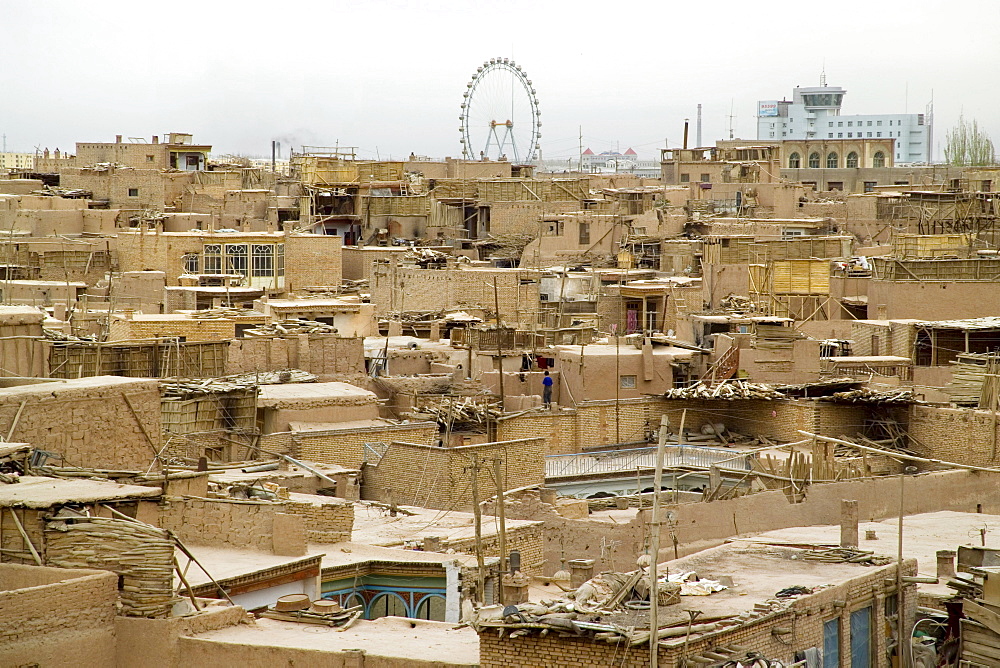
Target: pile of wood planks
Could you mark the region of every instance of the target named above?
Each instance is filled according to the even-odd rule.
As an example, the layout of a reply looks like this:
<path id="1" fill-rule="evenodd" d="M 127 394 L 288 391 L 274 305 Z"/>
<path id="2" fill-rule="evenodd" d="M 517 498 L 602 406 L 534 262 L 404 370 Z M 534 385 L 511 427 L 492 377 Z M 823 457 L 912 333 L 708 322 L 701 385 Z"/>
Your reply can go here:
<path id="1" fill-rule="evenodd" d="M 68 568 L 93 568 L 113 571 L 121 576 L 120 600 L 123 614 L 127 616 L 156 618 L 169 617 L 173 605 L 178 600 L 173 591 L 174 542 L 167 531 L 137 522 L 107 517 L 63 517 L 49 521 L 45 529 L 46 543 L 46 560 L 49 565 Z"/>
<path id="2" fill-rule="evenodd" d="M 503 412 L 500 408 L 498 403 L 479 401 L 471 397 L 461 397 L 443 396 L 433 403 L 423 404 L 407 415 L 412 419 L 434 421 L 446 428 L 456 429 L 460 426 L 484 426 L 502 416 Z"/>

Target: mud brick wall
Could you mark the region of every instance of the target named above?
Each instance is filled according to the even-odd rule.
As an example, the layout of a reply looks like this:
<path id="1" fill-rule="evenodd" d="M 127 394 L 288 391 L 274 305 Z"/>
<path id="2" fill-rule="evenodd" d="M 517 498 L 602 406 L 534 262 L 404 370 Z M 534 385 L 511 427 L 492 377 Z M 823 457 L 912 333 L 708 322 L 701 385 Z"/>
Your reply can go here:
<path id="1" fill-rule="evenodd" d="M 201 319 L 137 320 L 116 317 L 112 319 L 109 330 L 109 341 L 116 341 L 134 339 L 145 339 L 167 337 L 183 337 L 187 341 L 223 341 L 235 337 L 235 321 L 222 318 L 216 319 Z"/>
<path id="2" fill-rule="evenodd" d="M 330 501 L 322 503 L 296 500 L 284 501 L 284 513 L 303 516 L 306 529 L 307 542 L 316 543 L 333 543 L 350 540 L 353 528 L 354 514 L 354 505 L 348 502 Z"/>
<path id="3" fill-rule="evenodd" d="M 29 665 L 64 665 L 68 662 L 78 666 L 100 666 L 115 665 L 115 606 L 117 599 L 117 576 L 109 572 L 89 570 L 44 568 L 34 566 L 2 565 L 0 569 L 0 665 L 8 666 Z"/>
<path id="4" fill-rule="evenodd" d="M 546 444 L 546 455 L 565 454 L 597 449 L 617 443 L 619 434 L 624 443 L 644 441 L 648 431 L 659 427 L 661 415 L 669 409 L 670 404 L 662 399 L 654 397 L 622 400 L 617 404 L 612 400 L 605 400 L 582 402 L 574 409 L 563 409 L 557 413 L 533 412 L 500 421 L 497 436 L 499 440 L 536 437 L 544 437 Z M 671 422 L 677 428 L 678 417 Z M 692 425 L 688 422 L 686 429 Z"/>
<path id="5" fill-rule="evenodd" d="M 5 438 L 14 426 L 9 440 L 30 443 L 33 447 L 62 455 L 64 465 L 112 469 L 146 469 L 159 445 L 161 428 L 159 384 L 154 380 L 138 380 L 102 376 L 63 382 L 55 382 L 0 388 L 0 428 Z M 133 414 L 122 395 L 127 395 L 138 416 Z M 144 434 L 139 422 L 157 443 L 151 444 Z"/>
<path id="6" fill-rule="evenodd" d="M 363 338 L 348 338 L 330 334 L 313 334 L 285 337 L 252 337 L 233 340 L 230 345 L 226 373 L 233 374 L 259 371 L 273 371 L 295 368 L 319 375 L 365 374 Z"/>
<path id="7" fill-rule="evenodd" d="M 909 427 L 910 446 L 914 451 L 923 456 L 963 464 L 987 467 L 997 467 L 997 457 L 993 447 L 1000 442 L 1000 426 L 991 412 L 972 408 L 948 408 L 916 405 L 911 408 Z"/>
<path id="8" fill-rule="evenodd" d="M 495 269 L 464 269 L 453 267 L 442 269 L 424 269 L 386 265 L 374 267 L 370 283 L 370 288 L 377 315 L 400 311 L 438 311 L 444 309 L 482 309 L 491 313 L 495 311 L 497 299 L 503 320 L 508 324 L 519 323 L 526 325 L 539 307 L 539 284 L 531 279 L 537 278 L 537 272 L 525 270 Z M 494 279 L 498 285 L 495 299 L 493 286 Z"/>
<path id="9" fill-rule="evenodd" d="M 787 442 L 805 439 L 797 430 L 835 437 L 846 435 L 852 436 L 863 431 L 865 420 L 871 411 L 866 406 L 806 400 L 756 400 L 704 401 L 667 400 L 666 414 L 674 431 L 678 429 L 683 409 L 688 409 L 684 431 L 697 433 L 704 424 L 721 422 L 731 431 L 750 436 L 763 435 L 770 439 Z"/>
<path id="10" fill-rule="evenodd" d="M 364 443 L 378 442 L 387 444 L 393 441 L 401 441 L 429 446 L 433 445 L 437 442 L 438 428 L 437 423 L 411 423 L 396 425 L 376 426 L 340 431 L 319 431 L 297 432 L 292 435 L 293 446 L 292 453 L 295 458 L 321 463 L 332 464 L 359 470 L 366 459 Z"/>
<path id="11" fill-rule="evenodd" d="M 533 575 L 541 575 L 544 569 L 545 561 L 542 535 L 543 529 L 542 524 L 538 524 L 512 528 L 508 527 L 506 531 L 506 549 L 508 553 L 515 550 L 519 551 L 521 556 L 521 568 L 522 572 Z M 490 536 L 484 536 L 482 540 L 484 555 L 488 557 L 499 557 L 499 536 L 495 534 Z M 448 541 L 442 549 L 451 549 L 468 554 L 475 554 L 475 539 L 456 541 Z M 485 517 L 484 522 L 488 525 L 494 521 L 492 517 Z"/>
<path id="12" fill-rule="evenodd" d="M 11 514 L 16 513 L 17 517 L 37 552 L 44 558 L 44 535 L 45 521 L 42 516 L 50 513 L 50 509 L 0 508 L 0 547 L 7 552 L 0 552 L 0 562 L 9 562 L 21 564 L 35 564 L 29 548 L 23 539 Z"/>
<path id="13" fill-rule="evenodd" d="M 290 293 L 311 286 L 340 286 L 342 277 L 341 238 L 335 235 L 289 234 L 285 239 L 285 288 Z"/>
<path id="14" fill-rule="evenodd" d="M 497 438 L 502 441 L 534 437 L 543 437 L 546 445 L 545 455 L 570 453 L 578 451 L 576 418 L 575 411 L 571 413 L 565 411 L 557 413 L 530 412 L 519 416 L 502 420 L 497 424 Z"/>
<path id="15" fill-rule="evenodd" d="M 362 498 L 403 505 L 413 505 L 446 510 L 469 510 L 472 506 L 472 468 L 475 458 L 479 461 L 478 483 L 480 498 L 484 500 L 496 493 L 492 460 L 499 457 L 505 464 L 505 490 L 544 483 L 544 438 L 532 438 L 510 441 L 445 448 L 407 443 L 391 443 L 378 465 L 365 467 Z"/>
<path id="16" fill-rule="evenodd" d="M 285 504 L 262 501 L 235 501 L 190 497 L 169 497 L 161 509 L 159 527 L 173 531 L 183 541 L 190 544 L 249 549 L 272 552 L 272 527 L 275 514 L 287 512 Z"/>

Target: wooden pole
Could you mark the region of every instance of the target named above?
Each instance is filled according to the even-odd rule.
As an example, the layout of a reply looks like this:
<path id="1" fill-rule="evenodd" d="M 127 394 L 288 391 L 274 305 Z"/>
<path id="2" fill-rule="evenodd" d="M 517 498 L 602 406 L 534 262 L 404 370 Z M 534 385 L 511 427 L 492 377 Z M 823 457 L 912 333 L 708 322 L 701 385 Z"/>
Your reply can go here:
<path id="1" fill-rule="evenodd" d="M 497 345 L 500 403 L 501 412 L 505 411 L 505 394 L 503 364 L 503 355 L 501 335 L 501 323 L 498 294 L 498 287 L 496 278 L 493 278 L 493 284 L 496 319 L 496 325 Z"/>
<path id="2" fill-rule="evenodd" d="M 19 519 L 14 508 L 8 508 L 8 509 L 18 531 L 37 565 L 42 567 L 43 563 L 42 560 Z"/>
<path id="3" fill-rule="evenodd" d="M 661 417 L 661 423 L 658 437 L 656 463 L 654 478 L 653 502 L 651 522 L 650 549 L 649 591 L 650 605 L 649 612 L 650 638 L 650 668 L 658 668 L 658 576 L 657 567 L 660 533 L 660 490 L 662 483 L 666 438 L 667 417 L 664 413 Z M 686 417 L 686 409 L 683 410 L 681 421 L 682 430 Z"/>
<path id="4" fill-rule="evenodd" d="M 485 577 L 482 541 L 482 519 L 479 501 L 478 475 L 480 466 L 478 455 L 473 455 L 471 468 L 471 487 L 475 534 L 475 549 L 477 560 L 477 572 L 478 591 L 477 596 L 481 603 L 486 604 L 485 597 Z"/>
<path id="5" fill-rule="evenodd" d="M 498 602 L 502 605 L 505 603 L 503 593 L 502 579 L 506 569 L 506 546 L 504 485 L 503 468 L 503 461 L 499 456 L 493 460 L 494 468 L 494 474 L 497 490 L 497 507 L 499 523 L 499 544 L 500 562 L 499 567 L 501 580 L 498 590 L 499 597 Z"/>
<path id="6" fill-rule="evenodd" d="M 616 368 L 615 381 L 615 416 L 616 444 L 621 444 L 620 429 L 620 382 L 621 384 L 619 351 L 620 337 L 616 326 L 615 331 L 615 353 Z"/>
<path id="7" fill-rule="evenodd" d="M 930 458 L 926 458 L 878 448 L 871 447 L 836 438 L 818 435 L 801 430 L 797 430 L 800 434 L 823 441 L 849 446 L 860 450 L 884 455 L 898 460 L 937 464 L 954 468 L 966 470 L 990 472 L 1000 472 L 1000 468 L 989 468 L 963 464 Z"/>

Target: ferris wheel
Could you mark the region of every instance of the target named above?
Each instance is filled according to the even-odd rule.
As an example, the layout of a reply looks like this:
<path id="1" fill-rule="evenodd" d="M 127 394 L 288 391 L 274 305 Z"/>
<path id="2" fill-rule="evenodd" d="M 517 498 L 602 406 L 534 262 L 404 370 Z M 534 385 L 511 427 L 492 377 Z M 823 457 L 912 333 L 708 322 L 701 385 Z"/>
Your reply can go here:
<path id="1" fill-rule="evenodd" d="M 536 92 L 526 74 L 514 61 L 506 58 L 491 58 L 478 67 L 467 86 L 461 107 L 460 126 L 463 157 L 467 159 L 506 159 L 519 164 L 534 159 L 539 146 L 541 120 Z"/>

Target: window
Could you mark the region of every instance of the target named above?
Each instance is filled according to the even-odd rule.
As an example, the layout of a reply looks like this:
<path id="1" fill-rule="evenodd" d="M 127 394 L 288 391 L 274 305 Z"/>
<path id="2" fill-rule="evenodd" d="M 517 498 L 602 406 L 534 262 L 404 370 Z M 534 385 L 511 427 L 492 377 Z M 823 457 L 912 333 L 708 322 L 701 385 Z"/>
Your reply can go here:
<path id="1" fill-rule="evenodd" d="M 882 126 L 882 122 L 883 121 L 879 120 L 875 122 L 877 126 Z"/>
<path id="2" fill-rule="evenodd" d="M 815 152 L 810 154 L 808 164 L 808 168 L 819 168 L 820 164 L 820 157 L 818 153 Z"/>
<path id="3" fill-rule="evenodd" d="M 893 121 L 891 120 L 889 120 L 889 125 L 890 127 L 893 126 Z"/>
<path id="4" fill-rule="evenodd" d="M 186 167 L 192 167 L 197 168 L 199 165 L 199 156 L 195 155 L 190 155 L 186 157 Z"/>
<path id="5" fill-rule="evenodd" d="M 152 161 L 153 163 L 155 159 L 153 155 L 146 155 L 146 162 L 151 163 Z"/>
<path id="6" fill-rule="evenodd" d="M 222 248 L 221 244 L 206 244 L 204 247 L 204 265 L 203 272 L 206 274 L 222 274 Z"/>
<path id="7" fill-rule="evenodd" d="M 270 244 L 253 244 L 251 250 L 252 250 L 251 263 L 251 275 L 261 277 L 269 277 L 274 275 L 274 246 Z"/>
<path id="8" fill-rule="evenodd" d="M 376 596 L 369 606 L 369 619 L 376 619 L 381 617 L 390 616 L 406 617 L 407 614 L 405 601 L 398 594 L 386 592 Z"/>
<path id="9" fill-rule="evenodd" d="M 834 169 L 838 167 L 839 161 L 839 157 L 836 152 L 832 152 L 827 155 L 826 164 L 827 168 Z"/>
<path id="10" fill-rule="evenodd" d="M 838 122 L 838 127 L 843 127 L 843 122 L 841 121 Z"/>
<path id="11" fill-rule="evenodd" d="M 788 164 L 789 168 L 799 168 L 801 162 L 800 155 L 798 152 L 794 152 L 789 156 L 789 160 Z"/>
<path id="12" fill-rule="evenodd" d="M 981 186 L 980 190 L 983 192 L 991 192 L 992 186 L 992 180 L 984 180 L 981 182 Z"/>
<path id="13" fill-rule="evenodd" d="M 196 253 L 188 253 L 183 256 L 183 261 L 184 273 L 191 274 L 195 274 L 199 273 L 199 255 Z"/>
<path id="14" fill-rule="evenodd" d="M 851 668 L 870 668 L 872 664 L 871 647 L 871 613 L 872 609 L 870 606 L 851 612 L 850 623 Z"/>
<path id="15" fill-rule="evenodd" d="M 872 161 L 872 166 L 878 168 L 885 167 L 885 153 L 879 151 L 874 154 Z"/>
<path id="16" fill-rule="evenodd" d="M 838 138 L 843 138 L 844 134 L 844 133 L 841 132 L 837 134 Z"/>
<path id="17" fill-rule="evenodd" d="M 700 176 L 700 182 L 705 183 L 709 183 L 710 181 L 710 174 L 706 173 L 702 173 Z"/>
<path id="18" fill-rule="evenodd" d="M 445 621 L 445 598 L 437 595 L 431 595 L 424 598 L 418 605 L 416 611 L 415 618 L 436 621 Z"/>
<path id="19" fill-rule="evenodd" d="M 138 197 L 139 195 L 139 189 L 137 188 L 128 188 L 128 197 Z"/>
<path id="20" fill-rule="evenodd" d="M 247 260 L 247 244 L 225 244 L 226 260 L 226 273 L 247 275 L 248 271 Z"/>
<path id="21" fill-rule="evenodd" d="M 846 162 L 846 168 L 858 168 L 859 164 L 859 158 L 857 153 L 852 151 L 848 154 Z"/>
<path id="22" fill-rule="evenodd" d="M 840 630 L 840 618 L 834 618 L 825 622 L 823 626 L 823 668 L 839 668 Z"/>
<path id="23" fill-rule="evenodd" d="M 870 121 L 867 121 L 867 126 L 872 126 L 872 121 L 868 120 Z"/>
<path id="24" fill-rule="evenodd" d="M 853 133 L 852 132 L 848 132 L 847 135 L 848 138 L 852 138 L 853 137 Z"/>
<path id="25" fill-rule="evenodd" d="M 620 375 L 620 389 L 636 389 L 637 376 L 635 375 Z"/>
<path id="26" fill-rule="evenodd" d="M 276 270 L 275 275 L 281 277 L 285 276 L 284 253 L 284 244 L 275 244 L 275 260 Z"/>
<path id="27" fill-rule="evenodd" d="M 682 183 L 686 183 L 690 181 L 690 175 L 686 173 L 682 173 L 680 176 L 680 182 Z"/>
<path id="28" fill-rule="evenodd" d="M 852 127 L 853 126 L 853 122 L 852 121 L 848 121 L 847 124 L 848 127 Z"/>
<path id="29" fill-rule="evenodd" d="M 578 245 L 590 245 L 590 228 L 589 223 L 582 222 L 578 224 Z"/>
<path id="30" fill-rule="evenodd" d="M 833 138 L 833 133 L 828 133 L 828 138 Z"/>
<path id="31" fill-rule="evenodd" d="M 877 187 L 877 182 L 873 181 L 864 181 L 864 192 L 867 193 L 874 192 L 876 185 Z M 876 352 L 872 354 L 877 354 Z"/>
<path id="32" fill-rule="evenodd" d="M 870 131 L 869 130 L 866 134 L 867 137 L 870 138 L 872 137 L 872 132 Z"/>
<path id="33" fill-rule="evenodd" d="M 828 126 L 832 128 L 833 126 L 834 128 L 834 124 L 832 121 L 828 123 Z"/>
<path id="34" fill-rule="evenodd" d="M 882 133 L 880 132 L 876 132 L 876 137 L 881 137 L 882 135 Z"/>

